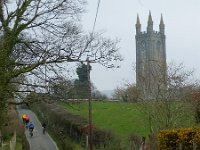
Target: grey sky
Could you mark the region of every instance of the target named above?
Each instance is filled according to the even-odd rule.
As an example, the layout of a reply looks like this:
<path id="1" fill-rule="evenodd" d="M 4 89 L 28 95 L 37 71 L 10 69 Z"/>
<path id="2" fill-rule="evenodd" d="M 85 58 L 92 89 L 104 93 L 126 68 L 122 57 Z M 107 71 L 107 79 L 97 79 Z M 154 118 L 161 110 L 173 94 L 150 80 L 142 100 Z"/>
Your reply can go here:
<path id="1" fill-rule="evenodd" d="M 137 14 L 138 12 L 142 26 L 142 30 L 145 31 L 147 26 L 147 22 L 149 11 L 150 9 L 154 24 L 154 30 L 158 31 L 161 14 L 162 13 L 165 25 L 166 40 L 166 44 L 167 62 L 175 61 L 178 64 L 183 62 L 186 68 L 195 68 L 197 77 L 200 72 L 199 64 L 200 60 L 200 16 L 199 18 L 200 10 L 200 0 L 101 0 L 98 17 L 96 24 L 95 31 L 106 31 L 104 35 L 111 38 L 118 38 L 122 40 L 119 44 L 120 52 L 123 56 L 125 60 L 121 64 L 121 69 L 110 70 L 106 69 L 95 64 L 92 64 L 93 68 L 91 75 L 91 80 L 99 90 L 112 90 L 126 82 L 132 83 L 135 82 L 135 74 L 133 70 L 133 65 L 135 62 L 136 57 L 135 40 L 135 26 Z M 98 0 L 88 0 L 87 11 L 84 15 L 82 20 L 83 28 L 87 31 L 91 31 L 93 24 Z"/>

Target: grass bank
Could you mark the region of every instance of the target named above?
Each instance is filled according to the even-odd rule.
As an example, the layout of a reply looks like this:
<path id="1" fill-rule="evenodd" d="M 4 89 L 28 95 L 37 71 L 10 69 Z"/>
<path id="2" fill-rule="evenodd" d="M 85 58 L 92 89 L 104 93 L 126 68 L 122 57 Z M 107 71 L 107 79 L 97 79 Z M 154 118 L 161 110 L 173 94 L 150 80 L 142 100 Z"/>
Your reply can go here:
<path id="1" fill-rule="evenodd" d="M 99 128 L 112 130 L 113 132 L 121 137 L 126 138 L 131 134 L 133 133 L 138 135 L 147 137 L 150 133 L 149 114 L 147 113 L 147 109 L 153 109 L 155 108 L 149 106 L 151 106 L 151 104 L 146 105 L 145 107 L 140 103 L 134 103 L 114 102 L 93 102 L 92 105 L 92 109 L 93 123 Z M 171 115 L 176 115 L 176 123 L 175 123 L 177 127 L 183 127 L 192 126 L 195 124 L 193 116 L 191 111 L 189 111 L 188 107 L 177 107 L 176 106 L 181 104 L 177 104 L 175 102 L 172 106 L 174 110 Z M 75 114 L 80 115 L 86 118 L 88 117 L 88 105 L 85 101 L 81 103 L 73 104 L 60 103 L 60 105 L 68 111 L 69 111 Z M 161 113 L 166 110 L 161 109 L 158 115 L 162 115 Z M 181 113 L 179 114 L 174 114 L 176 113 L 175 109 L 179 109 L 177 112 Z M 155 111 L 156 114 L 156 110 L 151 110 Z M 185 105 L 187 106 L 187 104 L 183 104 Z"/>

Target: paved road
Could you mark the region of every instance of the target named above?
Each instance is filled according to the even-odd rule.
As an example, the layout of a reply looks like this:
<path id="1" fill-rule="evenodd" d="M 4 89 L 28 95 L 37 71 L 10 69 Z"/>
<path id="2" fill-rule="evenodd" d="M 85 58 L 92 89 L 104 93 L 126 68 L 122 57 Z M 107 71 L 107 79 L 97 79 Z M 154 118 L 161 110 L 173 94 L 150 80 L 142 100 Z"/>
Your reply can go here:
<path id="1" fill-rule="evenodd" d="M 42 128 L 41 124 L 34 113 L 31 111 L 27 109 L 20 109 L 19 107 L 18 111 L 21 117 L 23 113 L 28 114 L 26 115 L 30 116 L 30 121 L 32 121 L 33 122 L 35 127 L 33 133 L 33 137 L 30 137 L 28 130 L 27 128 L 25 132 L 25 133 L 28 140 L 29 141 L 31 150 L 58 150 L 58 149 L 55 143 L 48 134 L 47 131 L 44 136 L 42 132 Z"/>

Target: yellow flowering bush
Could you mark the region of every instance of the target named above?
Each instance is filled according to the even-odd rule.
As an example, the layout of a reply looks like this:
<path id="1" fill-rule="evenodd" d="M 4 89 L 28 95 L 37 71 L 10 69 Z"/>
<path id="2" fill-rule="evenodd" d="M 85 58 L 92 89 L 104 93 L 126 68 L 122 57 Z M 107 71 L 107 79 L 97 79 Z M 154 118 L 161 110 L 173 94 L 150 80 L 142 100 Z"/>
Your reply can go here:
<path id="1" fill-rule="evenodd" d="M 181 145 L 184 149 L 192 149 L 192 148 L 195 143 L 197 147 L 200 148 L 200 128 L 180 128 L 178 129 L 172 129 L 164 130 L 160 131 L 157 138 L 158 138 L 158 146 L 159 150 L 164 150 L 179 149 L 177 148 Z"/>

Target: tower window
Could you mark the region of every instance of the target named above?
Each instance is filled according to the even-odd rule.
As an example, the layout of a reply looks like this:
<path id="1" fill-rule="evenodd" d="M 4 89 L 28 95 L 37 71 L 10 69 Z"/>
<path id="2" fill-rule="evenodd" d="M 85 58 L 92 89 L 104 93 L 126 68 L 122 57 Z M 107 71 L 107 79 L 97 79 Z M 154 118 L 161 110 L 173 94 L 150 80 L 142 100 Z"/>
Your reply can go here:
<path id="1" fill-rule="evenodd" d="M 157 53 L 157 58 L 160 59 L 162 55 L 161 46 L 161 42 L 159 41 L 158 40 L 156 45 Z"/>
<path id="2" fill-rule="evenodd" d="M 161 49 L 161 42 L 159 41 L 157 41 L 157 46 L 156 47 L 159 52 Z"/>
<path id="3" fill-rule="evenodd" d="M 146 53 L 145 55 L 146 49 L 146 43 L 143 41 L 142 40 L 140 47 L 141 47 L 140 52 L 141 50 L 140 54 L 141 52 L 141 57 L 143 60 L 144 62 L 145 58 Z"/>

